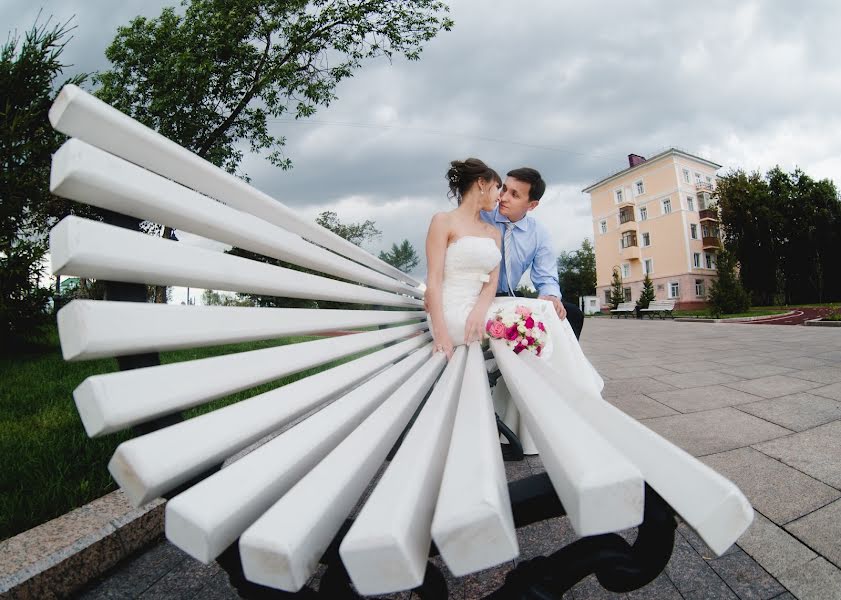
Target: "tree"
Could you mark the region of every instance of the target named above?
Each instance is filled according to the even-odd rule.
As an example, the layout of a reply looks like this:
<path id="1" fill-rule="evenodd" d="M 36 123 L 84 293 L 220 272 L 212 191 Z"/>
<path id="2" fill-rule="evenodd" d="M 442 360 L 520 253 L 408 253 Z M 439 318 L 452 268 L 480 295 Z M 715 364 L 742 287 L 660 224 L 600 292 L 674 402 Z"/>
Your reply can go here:
<path id="1" fill-rule="evenodd" d="M 834 184 L 828 180 L 815 181 L 799 169 L 789 174 L 776 166 L 764 175 L 757 172 L 748 175 L 741 171 L 731 172 L 720 179 L 716 193 L 725 245 L 740 266 L 739 277 L 755 302 L 762 304 L 819 302 L 841 298 L 841 266 L 835 257 L 841 244 L 841 202 Z"/>
<path id="2" fill-rule="evenodd" d="M 614 267 L 612 277 L 610 292 L 610 300 L 611 308 L 617 308 L 619 304 L 625 302 L 623 283 L 618 266 Z"/>
<path id="3" fill-rule="evenodd" d="M 647 309 L 650 303 L 655 300 L 655 293 L 652 281 L 648 273 L 646 273 L 643 282 L 643 287 L 639 298 L 635 306 L 639 309 Z"/>
<path id="4" fill-rule="evenodd" d="M 56 81 L 65 66 L 59 61 L 71 31 L 67 24 L 51 25 L 49 20 L 42 25 L 35 24 L 21 39 L 13 35 L 0 50 L 0 185 L 0 337 L 8 343 L 32 336 L 49 320 L 45 311 L 52 292 L 41 286 L 48 243 L 47 232 L 59 218 L 76 211 L 87 215 L 91 213 L 49 193 L 49 173 L 52 154 L 64 138 L 50 127 L 47 115 L 57 88 Z M 65 83 L 82 84 L 87 77 L 79 74 Z"/>
<path id="5" fill-rule="evenodd" d="M 750 307 L 750 298 L 736 274 L 736 261 L 732 254 L 726 251 L 719 251 L 717 258 L 717 280 L 711 283 L 708 298 L 710 305 L 710 311 L 713 316 L 719 316 L 723 314 L 734 314 L 746 312 Z"/>
<path id="6" fill-rule="evenodd" d="M 393 243 L 390 251 L 386 252 L 380 251 L 379 258 L 398 269 L 406 273 L 410 272 L 419 264 L 420 258 L 411 243 L 405 238 L 400 245 Z"/>
<path id="7" fill-rule="evenodd" d="M 585 238 L 582 242 L 580 249 L 569 252 L 562 252 L 557 260 L 559 281 L 565 300 L 575 303 L 583 296 L 595 294 L 596 284 L 596 278 L 595 255 L 593 247 L 589 239 Z"/>
<path id="8" fill-rule="evenodd" d="M 538 298 L 538 292 L 534 289 L 526 285 L 520 285 L 516 290 L 517 295 L 521 295 L 522 297 L 531 298 Z"/>
<path id="9" fill-rule="evenodd" d="M 447 7 L 441 0 L 367 0 L 358 3 L 333 0 L 182 0 L 184 15 L 167 6 L 156 19 L 138 17 L 122 28 L 105 52 L 113 67 L 96 78 L 101 85 L 96 95 L 113 106 L 216 165 L 234 173 L 240 165 L 246 145 L 252 153 L 263 153 L 271 163 L 287 170 L 291 161 L 283 155 L 284 137 L 271 134 L 268 123 L 290 113 L 296 118 L 310 116 L 336 99 L 335 88 L 367 61 L 397 54 L 417 61 L 425 43 L 452 26 Z M 162 236 L 168 238 L 172 230 L 164 226 Z M 160 234 L 160 227 L 151 227 L 149 232 Z M 161 302 L 162 287 L 156 292 Z"/>
<path id="10" fill-rule="evenodd" d="M 337 213 L 330 211 L 324 211 L 317 216 L 316 223 L 335 233 L 350 242 L 360 247 L 364 242 L 372 240 L 381 236 L 381 231 L 377 229 L 374 222 L 370 220 L 365 220 L 364 222 L 348 223 L 342 223 L 339 219 Z"/>

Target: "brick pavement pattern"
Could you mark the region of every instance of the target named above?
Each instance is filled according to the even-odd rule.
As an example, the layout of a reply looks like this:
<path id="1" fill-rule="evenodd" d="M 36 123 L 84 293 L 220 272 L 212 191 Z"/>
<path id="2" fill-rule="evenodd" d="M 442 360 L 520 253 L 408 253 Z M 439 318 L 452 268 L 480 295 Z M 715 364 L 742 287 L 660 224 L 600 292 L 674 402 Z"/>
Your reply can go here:
<path id="1" fill-rule="evenodd" d="M 581 346 L 605 378 L 605 399 L 696 456 L 739 485 L 757 511 L 753 525 L 725 555 L 717 558 L 685 524 L 679 526 L 673 556 L 664 573 L 649 585 L 628 595 L 606 592 L 591 575 L 564 596 L 576 600 L 622 597 L 645 599 L 841 599 L 841 330 L 826 328 L 772 327 L 727 323 L 711 324 L 590 318 L 586 321 Z M 131 558 L 82 592 L 81 598 L 237 598 L 217 564 L 203 565 L 164 541 L 145 552 Z M 523 528 L 518 532 L 524 559 L 554 550 L 576 539 L 565 518 L 560 518 Z M 449 576 L 450 597 L 466 600 L 483 597 L 501 584 L 514 563 L 456 580 Z M 505 463 L 509 481 L 543 471 L 539 457 L 528 457 L 523 463 Z M 387 597 L 409 600 L 414 596 L 407 592 Z M 309 584 L 317 589 L 318 575 Z"/>

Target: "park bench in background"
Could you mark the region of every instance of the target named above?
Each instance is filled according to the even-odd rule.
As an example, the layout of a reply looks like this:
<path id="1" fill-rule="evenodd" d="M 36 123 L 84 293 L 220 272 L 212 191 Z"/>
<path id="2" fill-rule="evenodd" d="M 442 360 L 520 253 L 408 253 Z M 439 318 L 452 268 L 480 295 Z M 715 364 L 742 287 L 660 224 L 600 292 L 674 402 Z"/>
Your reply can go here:
<path id="1" fill-rule="evenodd" d="M 628 314 L 634 314 L 636 307 L 636 302 L 624 302 L 619 304 L 618 304 L 616 308 L 611 310 L 611 318 L 616 314 L 617 316 L 622 315 L 626 318 Z"/>
<path id="2" fill-rule="evenodd" d="M 646 309 L 640 309 L 640 313 L 645 313 L 649 315 L 649 317 L 653 319 L 654 315 L 658 315 L 662 319 L 667 316 L 674 318 L 672 311 L 674 310 L 675 300 L 652 300 Z"/>
<path id="3" fill-rule="evenodd" d="M 495 597 L 555 597 L 592 572 L 608 590 L 625 591 L 645 586 L 663 570 L 671 554 L 677 513 L 720 555 L 749 526 L 753 510 L 733 483 L 590 392 L 569 388 L 569 374 L 548 369 L 541 360 L 513 353 L 495 340 L 491 352 L 543 458 L 546 473 L 507 484 L 482 351 L 478 345 L 458 348 L 451 362 L 432 353 L 420 282 L 381 261 L 76 88 L 67 85 L 49 113 L 54 127 L 72 138 L 55 154 L 51 177 L 53 193 L 104 209 L 108 223 L 68 216 L 51 231 L 52 266 L 56 273 L 106 280 L 106 301 L 73 301 L 58 314 L 62 350 L 68 361 L 116 356 L 121 371 L 89 377 L 73 393 L 79 413 L 90 437 L 134 427 L 139 436 L 119 444 L 108 469 L 134 504 L 166 497 L 166 537 L 199 561 L 219 560 L 242 595 L 260 595 L 267 587 L 297 592 L 322 562 L 326 567 L 318 591 L 327 598 L 355 597 L 350 581 L 359 593 L 375 594 L 413 588 L 425 599 L 446 597 L 446 581 L 427 556 L 438 553 L 457 577 L 506 562 L 519 555 L 515 528 L 566 513 L 580 539 L 548 556 L 519 563 Z M 145 304 L 146 285 L 186 286 L 360 305 L 358 310 L 210 307 Z M 165 365 L 157 359 L 160 351 L 323 332 L 339 329 L 360 329 L 349 335 Z M 153 221 L 308 269 L 306 273 L 150 236 L 136 230 L 141 220 Z M 181 421 L 180 411 L 343 358 L 351 360 L 200 416 Z M 349 517 L 382 466 L 385 471 L 355 519 Z M 279 431 L 283 432 L 219 470 L 223 461 Z M 612 532 L 640 526 L 633 546 Z"/>

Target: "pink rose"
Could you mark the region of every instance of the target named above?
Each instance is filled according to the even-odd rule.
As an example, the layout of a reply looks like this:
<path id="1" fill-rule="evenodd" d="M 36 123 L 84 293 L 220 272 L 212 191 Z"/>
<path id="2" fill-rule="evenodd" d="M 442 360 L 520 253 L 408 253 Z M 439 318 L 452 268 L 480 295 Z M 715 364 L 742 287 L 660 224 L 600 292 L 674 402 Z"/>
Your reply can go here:
<path id="1" fill-rule="evenodd" d="M 500 321 L 489 321 L 488 335 L 493 338 L 501 339 L 505 337 L 507 332 L 504 324 Z"/>
<path id="2" fill-rule="evenodd" d="M 534 338 L 530 337 L 526 337 L 525 341 L 525 345 L 528 346 L 530 346 L 534 344 Z"/>
<path id="3" fill-rule="evenodd" d="M 525 321 L 525 327 L 529 329 L 533 328 L 535 323 L 533 318 L 530 316 L 528 316 Z"/>
<path id="4" fill-rule="evenodd" d="M 538 322 L 537 325 L 540 330 L 544 332 L 546 331 L 545 327 L 543 323 L 544 322 Z"/>
<path id="5" fill-rule="evenodd" d="M 492 324 L 493 321 L 489 319 L 486 324 L 486 331 L 489 332 L 491 328 Z"/>
<path id="6" fill-rule="evenodd" d="M 521 344 L 517 344 L 517 345 L 513 350 L 515 354 L 519 354 L 520 353 L 527 348 Z"/>
<path id="7" fill-rule="evenodd" d="M 516 340 L 519 336 L 519 332 L 516 325 L 513 325 L 506 330 L 505 335 L 506 339 L 511 340 Z"/>

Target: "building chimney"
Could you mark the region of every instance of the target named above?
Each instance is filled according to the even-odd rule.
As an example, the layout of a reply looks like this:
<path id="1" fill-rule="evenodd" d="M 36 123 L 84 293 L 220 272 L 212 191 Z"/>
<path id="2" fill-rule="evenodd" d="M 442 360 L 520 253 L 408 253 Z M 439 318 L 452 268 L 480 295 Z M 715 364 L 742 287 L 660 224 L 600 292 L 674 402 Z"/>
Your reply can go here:
<path id="1" fill-rule="evenodd" d="M 628 156 L 629 166 L 632 168 L 646 161 L 645 157 L 635 154 L 629 154 Z"/>

